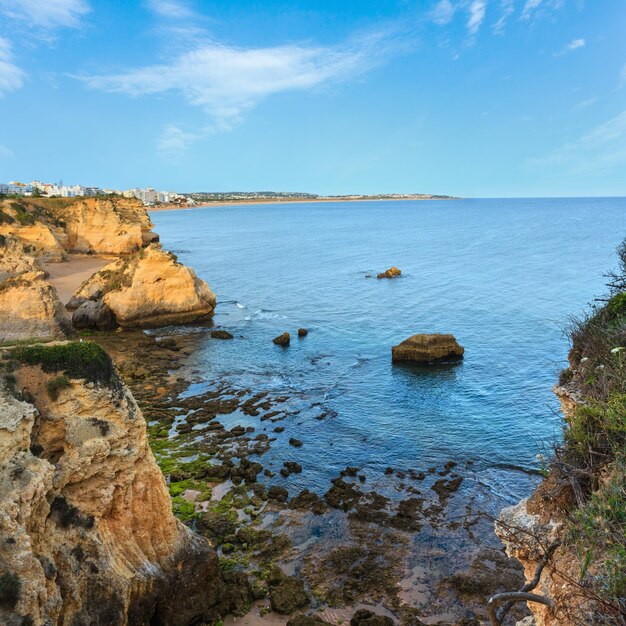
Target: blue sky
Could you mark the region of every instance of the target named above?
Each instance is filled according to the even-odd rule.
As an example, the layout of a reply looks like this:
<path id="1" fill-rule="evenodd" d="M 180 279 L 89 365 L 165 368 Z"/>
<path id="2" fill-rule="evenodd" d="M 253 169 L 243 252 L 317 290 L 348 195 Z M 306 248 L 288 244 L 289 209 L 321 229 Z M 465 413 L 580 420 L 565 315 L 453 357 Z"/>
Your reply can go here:
<path id="1" fill-rule="evenodd" d="M 119 188 L 146 186 L 183 191 L 206 190 L 283 190 L 334 193 L 428 192 L 472 196 L 626 195 L 626 1 L 620 0 L 225 0 L 0 0 L 0 181 L 42 179 Z"/>

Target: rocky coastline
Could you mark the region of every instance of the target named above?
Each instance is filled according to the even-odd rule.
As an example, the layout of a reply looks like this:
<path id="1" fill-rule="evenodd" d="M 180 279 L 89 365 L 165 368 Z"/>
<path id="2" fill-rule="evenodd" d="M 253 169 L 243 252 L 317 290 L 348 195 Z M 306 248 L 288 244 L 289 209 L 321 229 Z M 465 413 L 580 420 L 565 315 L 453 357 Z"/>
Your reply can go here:
<path id="1" fill-rule="evenodd" d="M 246 619 L 248 624 L 401 626 L 475 626 L 488 623 L 486 598 L 522 587 L 543 557 L 536 545 L 513 543 L 507 528 L 527 527 L 544 535 L 540 545 L 554 540 L 560 528 L 541 503 L 541 487 L 532 499 L 502 512 L 497 529 L 509 555 L 493 532 L 493 520 L 502 504 L 487 508 L 476 490 L 471 464 L 455 458 L 438 467 L 388 467 L 382 477 L 369 476 L 349 459 L 322 492 L 292 488 L 289 483 L 308 471 L 303 451 L 316 443 L 301 436 L 299 419 L 332 420 L 334 416 L 320 406 L 303 406 L 298 398 L 201 379 L 194 358 L 199 342 L 236 340 L 230 332 L 210 326 L 217 299 L 207 284 L 160 246 L 144 207 L 127 200 L 34 201 L 0 204 L 0 343 L 1 369 L 0 458 L 3 466 L 0 487 L 0 616 L 9 626 L 88 623 L 181 625 L 235 623 L 233 616 Z M 62 303 L 42 263 L 62 263 L 75 255 L 113 255 Z M 418 336 L 398 358 L 431 362 L 464 354 L 452 336 Z M 507 614 L 505 625 L 530 618 L 527 608 L 518 602 Z M 532 611 L 537 625 L 567 624 L 543 609 Z M 557 599 L 559 581 L 545 572 L 544 591 Z M 171 325 L 197 323 L 196 333 L 172 332 Z M 287 332 L 274 340 L 286 350 L 291 338 Z M 231 423 L 244 417 L 248 426 Z"/>

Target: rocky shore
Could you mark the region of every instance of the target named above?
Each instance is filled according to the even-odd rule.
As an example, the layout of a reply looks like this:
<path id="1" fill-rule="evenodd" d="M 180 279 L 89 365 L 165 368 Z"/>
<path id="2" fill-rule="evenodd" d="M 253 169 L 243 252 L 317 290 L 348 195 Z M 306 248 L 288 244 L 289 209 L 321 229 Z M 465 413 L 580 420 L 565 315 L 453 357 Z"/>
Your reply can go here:
<path id="1" fill-rule="evenodd" d="M 458 458 L 433 467 L 390 467 L 380 476 L 370 475 L 351 458 L 320 491 L 292 487 L 308 473 L 306 450 L 317 443 L 301 433 L 302 419 L 332 428 L 333 413 L 293 395 L 236 387 L 223 380 L 205 381 L 194 358 L 201 343 L 235 338 L 229 331 L 210 329 L 216 299 L 206 283 L 159 246 L 145 210 L 132 200 L 44 201 L 6 201 L 0 208 L 0 309 L 2 381 L 0 527 L 6 539 L 0 546 L 0 617 L 10 626 L 77 623 L 215 625 L 229 615 L 244 616 L 248 623 L 300 626 L 347 623 L 363 626 L 420 625 L 476 626 L 486 621 L 485 598 L 523 585 L 522 567 L 505 555 L 492 527 L 492 518 L 501 504 L 492 498 L 488 507 L 471 465 Z M 63 263 L 76 254 L 114 257 L 75 289 L 66 310 L 41 263 Z M 193 333 L 163 328 L 146 334 L 140 329 L 199 322 Z M 528 614 L 520 604 L 509 615 L 510 624 Z M 446 342 L 445 350 L 459 356 L 463 349 Z M 275 342 L 286 347 L 291 337 L 286 333 Z"/>

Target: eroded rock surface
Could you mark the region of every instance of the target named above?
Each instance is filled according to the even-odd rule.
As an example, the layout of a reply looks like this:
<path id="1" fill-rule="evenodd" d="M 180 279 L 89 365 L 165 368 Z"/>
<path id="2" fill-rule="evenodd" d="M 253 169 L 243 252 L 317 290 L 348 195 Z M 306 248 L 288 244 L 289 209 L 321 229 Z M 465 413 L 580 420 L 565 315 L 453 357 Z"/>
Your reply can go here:
<path id="1" fill-rule="evenodd" d="M 53 624 L 156 624 L 181 625 L 217 619 L 222 584 L 215 554 L 209 544 L 174 518 L 165 481 L 148 446 L 145 421 L 133 397 L 113 372 L 109 381 L 90 381 L 67 375 L 61 385 L 53 383 L 61 376 L 44 364 L 45 372 L 37 365 L 21 365 L 15 372 L 15 390 L 10 393 L 5 379 L 0 394 L 0 562 L 1 570 L 17 580 L 18 594 L 9 602 L 0 603 L 0 623 L 10 626 Z M 15 396 L 29 397 L 29 403 Z"/>
<path id="2" fill-rule="evenodd" d="M 80 287 L 71 299 L 69 306 L 76 309 L 75 318 L 85 319 L 79 307 L 89 301 L 100 302 L 111 311 L 117 324 L 124 327 L 150 327 L 194 322 L 211 318 L 216 302 L 215 295 L 204 281 L 198 278 L 192 269 L 181 264 L 172 253 L 163 250 L 159 244 L 150 244 L 148 247 L 128 257 L 119 259 L 97 272 Z"/>
<path id="3" fill-rule="evenodd" d="M 396 346 L 392 347 L 392 359 L 395 361 L 406 361 L 418 363 L 433 363 L 457 360 L 463 357 L 464 352 L 464 348 L 460 346 L 454 336 L 450 334 L 417 334 L 412 336 Z"/>
<path id="4" fill-rule="evenodd" d="M 72 331 L 71 321 L 56 292 L 45 279 L 45 272 L 33 257 L 29 255 L 23 244 L 13 236 L 3 236 L 0 240 L 0 343 L 9 343 L 26 339 L 49 340 L 66 338 Z"/>

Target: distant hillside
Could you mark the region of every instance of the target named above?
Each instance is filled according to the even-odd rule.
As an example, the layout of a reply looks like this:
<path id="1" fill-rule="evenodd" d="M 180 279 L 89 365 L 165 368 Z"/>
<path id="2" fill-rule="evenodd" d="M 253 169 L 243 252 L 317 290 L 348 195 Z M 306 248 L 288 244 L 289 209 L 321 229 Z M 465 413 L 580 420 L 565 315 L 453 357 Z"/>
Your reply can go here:
<path id="1" fill-rule="evenodd" d="M 183 194 L 197 202 L 242 202 L 260 201 L 264 202 L 273 201 L 281 202 L 290 201 L 329 201 L 333 200 L 342 201 L 367 200 L 414 200 L 437 199 L 454 199 L 454 196 L 429 194 L 356 194 L 327 196 L 301 192 L 252 191 L 254 192 L 193 192 Z"/>

